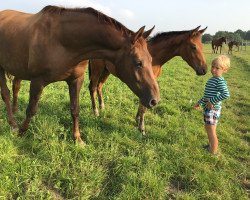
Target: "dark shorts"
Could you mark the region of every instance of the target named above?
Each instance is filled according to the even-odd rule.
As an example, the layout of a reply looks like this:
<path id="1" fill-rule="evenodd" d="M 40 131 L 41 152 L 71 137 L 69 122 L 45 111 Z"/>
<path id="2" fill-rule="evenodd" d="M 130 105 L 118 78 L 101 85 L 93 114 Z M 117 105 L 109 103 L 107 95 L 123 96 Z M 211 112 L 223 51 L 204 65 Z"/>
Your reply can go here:
<path id="1" fill-rule="evenodd" d="M 204 120 L 205 124 L 213 125 L 217 125 L 218 121 L 218 120 L 220 117 L 221 109 L 217 110 L 211 109 L 213 110 L 205 109 L 204 112 Z"/>

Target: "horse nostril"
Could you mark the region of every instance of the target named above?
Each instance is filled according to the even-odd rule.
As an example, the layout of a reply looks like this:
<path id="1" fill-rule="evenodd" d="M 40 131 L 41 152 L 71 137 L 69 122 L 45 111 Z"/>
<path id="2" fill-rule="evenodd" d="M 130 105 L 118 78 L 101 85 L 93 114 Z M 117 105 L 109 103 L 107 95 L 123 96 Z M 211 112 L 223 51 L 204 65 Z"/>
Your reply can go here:
<path id="1" fill-rule="evenodd" d="M 154 107 L 157 103 L 158 102 L 154 99 L 153 98 L 150 102 L 150 107 Z"/>

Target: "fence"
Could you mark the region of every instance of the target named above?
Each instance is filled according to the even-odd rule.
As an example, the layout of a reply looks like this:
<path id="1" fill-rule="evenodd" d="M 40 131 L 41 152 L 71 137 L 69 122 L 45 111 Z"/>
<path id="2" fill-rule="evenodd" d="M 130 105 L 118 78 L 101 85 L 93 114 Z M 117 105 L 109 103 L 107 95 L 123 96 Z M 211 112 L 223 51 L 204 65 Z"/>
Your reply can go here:
<path id="1" fill-rule="evenodd" d="M 240 49 L 241 51 L 244 50 L 246 51 L 247 46 L 250 46 L 250 41 L 246 40 L 242 40 Z"/>

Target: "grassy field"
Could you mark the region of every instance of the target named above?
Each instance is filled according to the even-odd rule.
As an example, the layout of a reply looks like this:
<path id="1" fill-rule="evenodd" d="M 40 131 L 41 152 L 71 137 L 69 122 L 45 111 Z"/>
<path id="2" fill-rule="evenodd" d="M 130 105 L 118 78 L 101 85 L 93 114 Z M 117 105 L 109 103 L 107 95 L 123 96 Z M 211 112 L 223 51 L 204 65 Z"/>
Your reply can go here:
<path id="1" fill-rule="evenodd" d="M 69 110 L 69 99 L 67 85 L 63 82 L 52 84 L 45 88 L 39 106 L 38 113 L 33 119 L 25 137 L 21 138 L 11 132 L 7 123 L 3 101 L 0 101 L 0 199 L 89 199 L 93 200 L 120 199 L 130 200 L 145 199 L 151 200 L 176 199 L 249 199 L 250 181 L 249 133 L 250 99 L 249 91 L 250 63 L 250 48 L 246 51 L 232 53 L 231 60 L 231 70 L 225 75 L 231 94 L 231 98 L 224 102 L 221 119 L 218 126 L 218 132 L 220 151 L 219 155 L 213 156 L 202 149 L 202 145 L 209 143 L 203 127 L 203 120 L 202 113 L 192 109 L 192 105 L 202 96 L 205 84 L 211 73 L 201 77 L 196 76 L 193 70 L 179 57 L 173 59 L 163 67 L 163 73 L 159 80 L 161 91 L 161 102 L 153 109 L 147 112 L 145 121 L 147 137 L 143 138 L 135 127 L 135 116 L 137 109 L 138 100 L 126 86 L 113 76 L 109 78 L 104 88 L 106 108 L 97 119 L 92 114 L 90 97 L 87 87 L 89 83 L 87 73 L 84 86 L 81 92 L 81 116 L 80 120 L 81 132 L 87 144 L 85 149 L 75 145 L 71 137 L 71 116 Z M 28 99 L 28 82 L 23 82 L 19 98 L 19 111 L 16 115 L 19 125 L 24 117 Z M 215 55 L 211 53 L 210 45 L 205 47 L 205 55 L 209 67 Z M 223 48 L 225 54 L 228 48 Z"/>

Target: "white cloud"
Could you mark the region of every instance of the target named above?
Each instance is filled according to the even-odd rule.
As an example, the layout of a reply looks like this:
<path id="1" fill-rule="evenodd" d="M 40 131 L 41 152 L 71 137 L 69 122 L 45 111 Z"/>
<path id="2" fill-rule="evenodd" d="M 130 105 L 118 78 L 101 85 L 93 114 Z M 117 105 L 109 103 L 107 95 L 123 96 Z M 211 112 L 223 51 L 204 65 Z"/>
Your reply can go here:
<path id="1" fill-rule="evenodd" d="M 134 15 L 135 16 L 133 12 L 131 10 L 127 9 L 123 9 L 121 10 L 120 11 L 120 15 L 124 18 L 130 19 L 134 19 Z"/>

